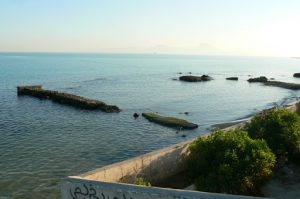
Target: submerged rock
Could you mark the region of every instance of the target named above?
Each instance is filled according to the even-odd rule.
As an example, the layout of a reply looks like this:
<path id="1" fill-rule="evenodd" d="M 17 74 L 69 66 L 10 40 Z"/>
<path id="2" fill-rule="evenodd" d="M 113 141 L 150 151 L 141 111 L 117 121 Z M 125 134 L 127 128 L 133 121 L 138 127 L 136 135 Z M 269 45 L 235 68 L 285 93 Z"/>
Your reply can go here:
<path id="1" fill-rule="evenodd" d="M 294 73 L 293 77 L 295 77 L 300 78 L 300 73 Z"/>
<path id="2" fill-rule="evenodd" d="M 194 76 L 190 75 L 188 76 L 183 76 L 179 77 L 179 80 L 184 81 L 190 82 L 194 82 L 209 81 L 213 79 L 213 78 L 207 75 L 198 76 Z"/>
<path id="3" fill-rule="evenodd" d="M 142 116 L 149 120 L 151 122 L 157 123 L 162 125 L 165 126 L 178 128 L 187 129 L 193 129 L 198 127 L 198 125 L 179 118 L 162 116 L 155 113 L 145 112 L 147 113 L 142 113 Z"/>
<path id="4" fill-rule="evenodd" d="M 105 112 L 111 113 L 112 112 L 120 112 L 121 110 L 116 106 L 112 105 L 108 105 L 102 101 L 91 99 L 86 98 L 71 94 L 56 91 L 48 90 L 44 90 L 41 85 L 36 85 L 34 86 L 18 86 L 17 88 L 17 92 L 19 96 L 26 95 L 34 97 L 41 99 L 48 99 L 61 104 L 64 104 L 79 108 L 85 109 L 96 110 L 101 110 Z"/>
<path id="5" fill-rule="evenodd" d="M 247 81 L 251 83 L 254 82 L 262 82 L 263 83 L 268 81 L 268 80 L 265 76 L 261 76 L 256 78 L 251 78 L 247 80 Z"/>
<path id="6" fill-rule="evenodd" d="M 225 79 L 228 80 L 233 80 L 237 81 L 238 79 L 238 77 L 229 77 Z"/>

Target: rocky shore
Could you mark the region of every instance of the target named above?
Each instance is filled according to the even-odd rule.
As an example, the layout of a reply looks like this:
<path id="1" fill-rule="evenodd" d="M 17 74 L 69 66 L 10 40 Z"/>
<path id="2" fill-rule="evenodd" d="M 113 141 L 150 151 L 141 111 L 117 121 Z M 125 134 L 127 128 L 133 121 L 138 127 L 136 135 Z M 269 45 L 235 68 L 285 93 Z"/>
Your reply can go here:
<path id="1" fill-rule="evenodd" d="M 116 106 L 112 105 L 108 105 L 102 101 L 91 99 L 86 98 L 71 94 L 56 91 L 48 90 L 43 89 L 41 85 L 36 85 L 32 86 L 18 86 L 17 88 L 17 92 L 18 96 L 28 95 L 29 96 L 35 97 L 41 99 L 48 99 L 58 103 L 63 104 L 69 105 L 77 108 L 93 110 L 100 110 L 109 113 L 118 112 L 122 111 Z"/>

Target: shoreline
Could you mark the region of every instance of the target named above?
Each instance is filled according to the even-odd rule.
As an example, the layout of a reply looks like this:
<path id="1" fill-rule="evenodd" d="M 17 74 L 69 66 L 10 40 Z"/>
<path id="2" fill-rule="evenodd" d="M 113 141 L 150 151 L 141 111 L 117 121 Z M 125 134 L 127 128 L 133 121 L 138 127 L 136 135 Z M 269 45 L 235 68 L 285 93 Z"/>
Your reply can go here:
<path id="1" fill-rule="evenodd" d="M 196 194 L 208 194 L 205 192 L 196 192 L 191 189 L 192 185 L 188 186 L 184 183 L 174 181 L 179 180 L 183 180 L 182 176 L 187 169 L 186 164 L 189 154 L 188 150 L 189 144 L 198 138 L 193 138 L 183 142 L 156 150 L 152 151 L 148 153 L 102 167 L 86 172 L 80 174 L 76 176 L 70 176 L 63 181 L 63 185 L 61 192 L 63 196 L 67 196 L 67 187 L 76 181 L 82 184 L 89 182 L 95 183 L 99 190 L 100 188 L 106 184 L 111 190 L 115 191 L 113 187 L 118 187 L 125 192 L 128 192 L 127 186 L 134 188 L 140 187 L 135 184 L 136 180 L 141 176 L 147 182 L 149 182 L 155 186 L 151 187 L 142 187 L 150 192 L 155 192 L 155 190 L 159 190 L 163 191 L 170 190 L 175 191 L 179 189 L 183 194 L 188 194 L 191 190 Z M 293 111 L 297 111 L 299 106 L 299 100 L 294 101 L 289 103 L 284 107 Z M 223 129 L 224 131 L 243 127 L 247 121 L 236 124 L 230 125 Z M 235 195 L 225 195 L 229 198 L 233 197 L 243 197 L 247 198 L 249 196 Z M 297 188 L 289 191 L 297 194 Z M 184 187 L 170 187 L 173 186 L 179 186 L 184 185 Z M 202 137 L 208 136 L 210 134 L 201 135 Z M 270 109 L 265 109 L 260 112 L 269 110 Z M 162 187 L 158 186 L 161 182 Z M 265 196 L 270 198 L 270 195 Z M 215 193 L 208 193 L 214 195 Z"/>
<path id="2" fill-rule="evenodd" d="M 273 108 L 275 107 L 279 107 L 283 108 L 291 106 L 298 103 L 299 102 L 299 98 L 297 97 L 293 97 L 289 98 L 283 98 L 283 99 L 276 102 L 269 103 L 269 104 L 273 104 L 272 106 L 266 105 L 265 108 L 259 111 L 255 111 L 254 113 L 251 113 L 243 117 L 241 117 L 231 121 L 219 123 L 213 124 L 209 126 L 208 130 L 212 130 L 215 128 L 221 128 L 219 129 L 227 128 L 231 126 L 237 125 L 248 121 L 253 117 L 256 115 Z"/>

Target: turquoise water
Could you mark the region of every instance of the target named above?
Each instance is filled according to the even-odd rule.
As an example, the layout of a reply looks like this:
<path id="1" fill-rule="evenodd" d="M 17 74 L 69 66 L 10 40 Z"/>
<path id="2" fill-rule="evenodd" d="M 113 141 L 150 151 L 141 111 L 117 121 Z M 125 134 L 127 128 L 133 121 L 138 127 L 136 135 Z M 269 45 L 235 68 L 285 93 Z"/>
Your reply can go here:
<path id="1" fill-rule="evenodd" d="M 214 124 L 232 121 L 242 118 L 278 103 L 284 103 L 300 96 L 300 92 L 272 87 L 267 87 L 260 84 L 250 84 L 246 81 L 250 76 L 258 76 L 263 75 L 283 81 L 300 83 L 300 79 L 291 77 L 294 72 L 300 72 L 300 60 L 289 58 L 224 57 L 210 56 L 156 55 L 80 54 L 14 53 L 0 53 L 0 198 L 59 198 L 59 183 L 61 179 L 69 175 L 74 175 L 171 145 L 207 133 L 207 128 Z M 82 96 L 102 100 L 109 104 L 118 105 L 123 111 L 116 114 L 111 114 L 94 111 L 80 110 L 43 100 L 27 97 L 16 97 L 16 85 L 42 84 L 44 88 L 68 92 Z M 185 131 L 176 134 L 176 130 L 151 123 L 141 117 L 135 120 L 131 115 L 135 112 L 141 113 L 147 111 L 151 111 L 183 118 L 201 125 L 197 130 Z M 179 71 L 187 75 L 189 71 L 197 75 L 207 74 L 213 77 L 214 81 L 197 83 L 188 83 L 171 80 L 179 76 Z M 241 79 L 237 82 L 224 80 L 229 76 L 237 76 Z M 188 111 L 189 115 L 179 114 Z"/>

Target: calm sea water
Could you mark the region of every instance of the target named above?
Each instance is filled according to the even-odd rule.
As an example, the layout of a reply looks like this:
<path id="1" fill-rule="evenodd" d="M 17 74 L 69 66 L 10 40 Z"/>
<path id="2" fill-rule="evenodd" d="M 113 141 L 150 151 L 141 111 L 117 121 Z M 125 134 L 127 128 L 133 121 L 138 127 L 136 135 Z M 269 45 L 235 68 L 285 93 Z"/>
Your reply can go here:
<path id="1" fill-rule="evenodd" d="M 246 81 L 250 76 L 258 76 L 263 75 L 284 81 L 300 83 L 300 79 L 293 78 L 292 73 L 300 71 L 300 59 L 284 58 L 226 57 L 204 56 L 152 55 L 79 54 L 0 53 L 0 195 L 0 199 L 13 198 L 59 198 L 59 184 L 61 179 L 69 175 L 76 175 L 115 162 L 126 159 L 190 139 L 207 132 L 207 128 L 214 124 L 232 121 L 242 118 L 278 103 L 283 103 L 300 96 L 300 92 L 272 87 L 267 87 L 260 84 L 250 84 Z M 94 111 L 79 110 L 71 107 L 59 105 L 46 100 L 40 100 L 29 97 L 16 97 L 16 85 L 42 84 L 44 88 L 67 92 L 86 97 L 102 100 L 109 104 L 118 105 L 123 111 L 116 114 L 111 114 Z M 151 111 L 183 118 L 201 125 L 197 130 L 185 131 L 176 134 L 176 130 L 151 123 L 141 117 L 135 120 L 131 115 L 135 112 L 141 113 L 147 111 Z M 179 76 L 179 71 L 186 75 L 189 71 L 197 75 L 207 74 L 213 77 L 214 81 L 199 83 L 188 83 L 171 80 Z M 237 76 L 241 79 L 237 82 L 224 80 L 229 76 Z M 189 115 L 179 114 L 188 111 Z M 181 137 L 185 134 L 186 138 Z"/>

